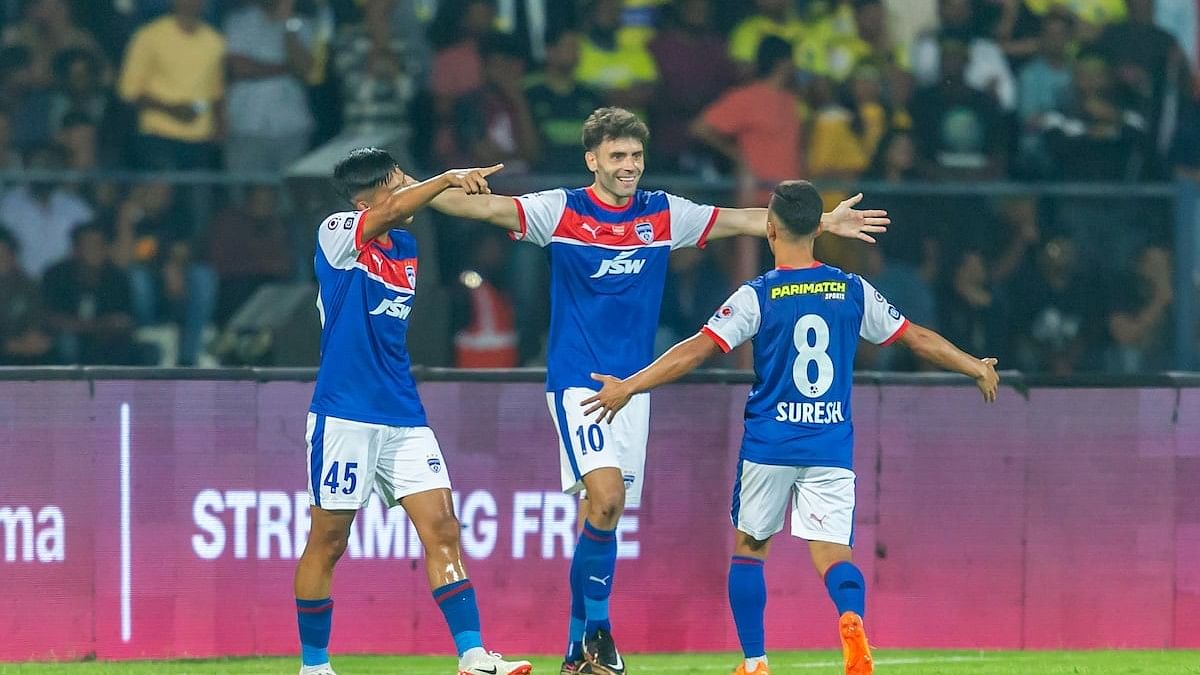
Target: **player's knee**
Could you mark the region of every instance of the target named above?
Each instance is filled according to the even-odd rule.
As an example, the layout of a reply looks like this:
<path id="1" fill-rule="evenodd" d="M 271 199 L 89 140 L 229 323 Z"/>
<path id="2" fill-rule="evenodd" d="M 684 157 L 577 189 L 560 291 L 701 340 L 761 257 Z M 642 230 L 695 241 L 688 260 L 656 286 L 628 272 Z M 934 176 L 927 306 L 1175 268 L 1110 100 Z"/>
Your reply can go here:
<path id="1" fill-rule="evenodd" d="M 613 527 L 622 515 L 624 506 L 623 494 L 615 494 L 611 495 L 601 495 L 595 496 L 589 495 L 589 505 L 588 518 L 595 524 L 608 528 Z"/>
<path id="2" fill-rule="evenodd" d="M 457 545 L 460 536 L 461 526 L 457 518 L 451 513 L 446 513 L 434 520 L 428 527 L 427 538 L 431 546 L 444 547 Z"/>
<path id="3" fill-rule="evenodd" d="M 344 555 L 348 545 L 349 533 L 339 530 L 323 532 L 314 532 L 307 545 L 306 552 L 316 557 L 330 568 Z"/>

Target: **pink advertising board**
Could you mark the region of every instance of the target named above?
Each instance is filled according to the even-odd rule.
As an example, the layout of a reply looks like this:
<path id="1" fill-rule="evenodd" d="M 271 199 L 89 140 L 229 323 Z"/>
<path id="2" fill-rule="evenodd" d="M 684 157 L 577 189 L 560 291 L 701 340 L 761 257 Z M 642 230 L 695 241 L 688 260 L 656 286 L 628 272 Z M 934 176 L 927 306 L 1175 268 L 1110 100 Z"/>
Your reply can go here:
<path id="1" fill-rule="evenodd" d="M 870 585 L 868 616 L 874 642 L 885 647 L 1055 648 L 1200 647 L 1200 389 L 1031 389 L 1026 397 L 1006 389 L 997 405 L 985 407 L 969 387 L 858 385 L 855 394 L 858 484 L 857 555 Z M 297 650 L 290 578 L 307 529 L 303 427 L 311 384 L 297 381 L 97 381 L 0 382 L 0 660 L 287 654 Z M 558 492 L 556 443 L 540 385 L 529 383 L 432 382 L 421 389 L 453 476 L 468 568 L 478 590 L 488 642 L 512 654 L 557 652 L 565 631 L 566 581 L 576 503 Z M 623 523 L 613 612 L 627 651 L 711 651 L 737 646 L 723 586 L 731 544 L 728 508 L 746 386 L 685 383 L 655 394 L 646 497 Z M 431 653 L 452 648 L 440 616 L 429 596 L 416 537 L 401 512 L 386 512 L 375 501 L 361 513 L 335 584 L 334 648 L 340 652 Z M 774 649 L 833 647 L 832 610 L 800 541 L 779 541 L 768 564 L 768 643 Z"/>

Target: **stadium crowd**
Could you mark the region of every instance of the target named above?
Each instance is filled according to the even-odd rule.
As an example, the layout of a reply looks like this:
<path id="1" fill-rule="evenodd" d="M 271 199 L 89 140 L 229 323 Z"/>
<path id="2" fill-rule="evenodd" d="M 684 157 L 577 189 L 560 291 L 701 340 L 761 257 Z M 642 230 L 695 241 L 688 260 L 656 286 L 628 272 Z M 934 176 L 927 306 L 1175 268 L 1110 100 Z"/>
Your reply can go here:
<path id="1" fill-rule="evenodd" d="M 338 135 L 404 131 L 407 156 L 426 173 L 453 166 L 505 163 L 505 177 L 551 175 L 584 183 L 578 129 L 599 105 L 620 105 L 642 114 L 652 127 L 647 177 L 680 175 L 737 188 L 708 198 L 721 204 L 760 205 L 765 184 L 799 176 L 825 182 L 833 203 L 858 181 L 896 185 L 1005 180 L 1137 184 L 1200 176 L 1200 0 L 0 0 L 0 364 L 156 362 L 161 358 L 135 337 L 141 327 L 177 325 L 179 364 L 206 363 L 205 327 L 222 324 L 261 283 L 307 279 L 314 223 L 289 213 L 289 200 L 276 181 L 260 180 L 214 194 L 220 208 L 199 223 L 182 189 L 163 179 L 127 185 L 108 180 L 22 182 L 22 170 L 219 170 L 259 177 L 276 176 L 312 149 Z M 1133 199 L 1114 187 L 1111 198 L 923 197 L 889 189 L 863 206 L 888 209 L 896 226 L 877 248 L 823 240 L 822 259 L 867 276 L 914 321 L 937 329 L 969 352 L 998 356 L 1002 366 L 1037 372 L 1145 372 L 1169 368 L 1172 296 L 1169 203 Z M 508 246 L 476 226 L 444 221 L 438 228 L 437 278 L 454 292 L 453 324 L 460 344 L 503 344 L 495 353 L 458 358 L 459 364 L 538 364 L 545 331 L 545 263 L 532 247 Z M 739 279 L 765 258 L 754 246 L 722 241 L 703 252 L 685 249 L 674 254 L 662 316 L 663 345 L 694 332 Z M 863 349 L 863 366 L 891 370 L 916 368 L 900 354 Z"/>

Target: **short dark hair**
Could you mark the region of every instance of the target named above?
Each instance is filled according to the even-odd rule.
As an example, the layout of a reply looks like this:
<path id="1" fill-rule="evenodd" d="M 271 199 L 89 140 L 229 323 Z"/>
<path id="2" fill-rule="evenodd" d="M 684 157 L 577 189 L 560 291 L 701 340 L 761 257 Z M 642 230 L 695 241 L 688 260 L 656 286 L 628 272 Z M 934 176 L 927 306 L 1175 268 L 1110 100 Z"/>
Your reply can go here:
<path id="1" fill-rule="evenodd" d="M 813 234 L 818 228 L 823 210 L 823 206 L 820 194 L 808 180 L 791 180 L 782 182 L 775 187 L 769 203 L 769 213 L 773 215 L 776 225 L 795 237 L 803 237 Z"/>
<path id="2" fill-rule="evenodd" d="M 649 129 L 635 114 L 622 108 L 614 107 L 604 107 L 596 110 L 585 120 L 582 130 L 582 142 L 585 150 L 594 151 L 604 140 L 614 140 L 626 138 L 635 139 L 645 145 L 649 138 Z"/>
<path id="3" fill-rule="evenodd" d="M 376 188 L 385 184 L 392 173 L 398 168 L 398 164 L 387 151 L 374 147 L 354 149 L 348 156 L 338 162 L 334 169 L 333 180 L 336 188 L 342 197 L 352 202 L 355 195 L 367 189 Z"/>
<path id="4" fill-rule="evenodd" d="M 794 46 L 789 42 L 777 36 L 768 36 L 761 41 L 756 52 L 756 73 L 758 77 L 763 77 L 771 73 L 780 61 L 793 62 Z"/>

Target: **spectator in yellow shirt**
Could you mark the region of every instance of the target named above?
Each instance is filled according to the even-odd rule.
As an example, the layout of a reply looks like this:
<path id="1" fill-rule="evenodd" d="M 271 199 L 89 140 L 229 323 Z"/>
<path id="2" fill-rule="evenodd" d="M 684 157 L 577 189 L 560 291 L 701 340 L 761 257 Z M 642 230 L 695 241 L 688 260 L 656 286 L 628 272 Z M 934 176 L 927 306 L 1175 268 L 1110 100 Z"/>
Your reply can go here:
<path id="1" fill-rule="evenodd" d="M 868 168 L 880 140 L 891 129 L 891 115 L 883 103 L 880 73 L 871 66 L 863 66 L 857 69 L 849 85 L 849 105 L 832 102 L 817 112 L 809 138 L 808 161 L 809 172 L 814 179 L 855 180 Z"/>
<path id="2" fill-rule="evenodd" d="M 204 0 L 175 0 L 174 12 L 148 24 L 135 33 L 126 54 L 119 81 L 119 94 L 124 100 L 137 107 L 139 113 L 137 162 L 140 167 L 150 169 L 195 169 L 215 167 L 215 143 L 222 134 L 222 108 L 225 88 L 224 71 L 225 42 L 221 35 L 200 19 Z"/>
<path id="3" fill-rule="evenodd" d="M 586 34 L 581 42 L 579 63 L 575 71 L 576 81 L 603 92 L 607 105 L 622 107 L 636 112 L 644 109 L 653 94 L 655 82 L 659 79 L 655 61 L 644 40 L 644 33 L 621 26 L 622 0 L 595 0 L 590 9 Z"/>

